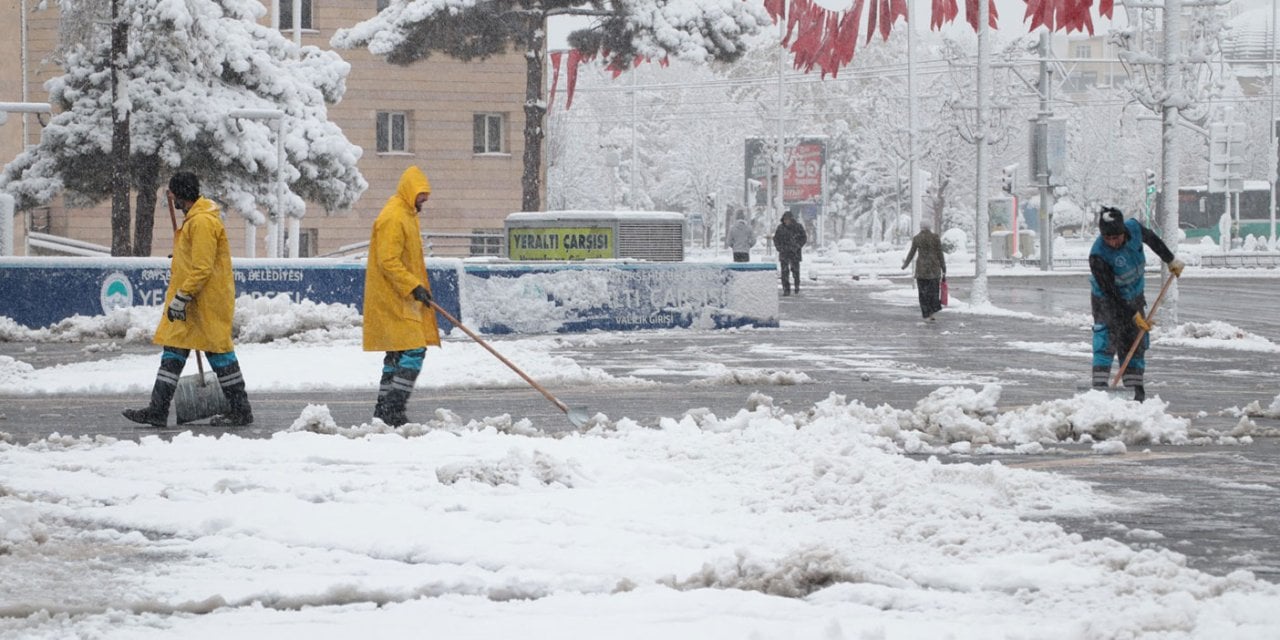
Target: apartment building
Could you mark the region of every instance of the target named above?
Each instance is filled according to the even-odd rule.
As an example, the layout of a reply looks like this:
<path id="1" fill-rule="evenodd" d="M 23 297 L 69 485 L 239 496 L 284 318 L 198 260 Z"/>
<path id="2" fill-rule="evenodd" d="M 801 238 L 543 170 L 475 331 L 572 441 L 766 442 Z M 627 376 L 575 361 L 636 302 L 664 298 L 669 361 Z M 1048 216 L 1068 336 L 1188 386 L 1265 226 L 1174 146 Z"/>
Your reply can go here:
<path id="1" fill-rule="evenodd" d="M 1068 37 L 1065 40 L 1065 50 L 1059 50 L 1055 53 L 1063 62 L 1068 79 L 1063 86 L 1063 90 L 1069 93 L 1083 92 L 1092 88 L 1113 87 L 1126 81 L 1126 71 L 1117 59 L 1117 46 L 1108 42 L 1105 35 Z"/>
<path id="2" fill-rule="evenodd" d="M 348 211 L 327 213 L 318 205 L 310 206 L 299 227 L 299 256 L 329 255 L 346 246 L 367 241 L 373 220 L 394 190 L 403 169 L 415 163 L 427 173 L 434 190 L 421 224 L 436 254 L 461 255 L 495 250 L 506 215 L 520 210 L 526 68 L 522 53 L 513 51 L 484 61 L 461 62 L 439 55 L 407 67 L 392 65 L 362 50 L 336 50 L 352 67 L 343 101 L 329 107 L 329 117 L 364 154 L 358 166 L 370 187 Z M 58 40 L 59 17 L 55 2 L 40 4 L 35 0 L 9 0 L 0 10 L 0 102 L 48 102 L 44 82 L 63 73 L 50 59 Z M 26 229 L 99 245 L 111 244 L 109 202 L 91 209 L 67 208 L 57 200 L 47 207 L 18 216 L 16 252 L 22 255 Z M 386 0 L 302 0 L 301 42 L 326 49 L 336 30 L 353 25 L 376 14 Z M 0 163 L 12 159 L 24 145 L 39 141 L 40 117 L 11 115 L 0 129 Z M 234 255 L 248 255 L 247 235 L 253 232 L 256 256 L 266 256 L 266 227 L 250 228 L 235 213 L 228 214 L 227 227 Z M 157 211 L 153 255 L 166 255 L 173 239 L 163 211 Z M 282 32 L 294 38 L 290 0 L 280 1 Z"/>

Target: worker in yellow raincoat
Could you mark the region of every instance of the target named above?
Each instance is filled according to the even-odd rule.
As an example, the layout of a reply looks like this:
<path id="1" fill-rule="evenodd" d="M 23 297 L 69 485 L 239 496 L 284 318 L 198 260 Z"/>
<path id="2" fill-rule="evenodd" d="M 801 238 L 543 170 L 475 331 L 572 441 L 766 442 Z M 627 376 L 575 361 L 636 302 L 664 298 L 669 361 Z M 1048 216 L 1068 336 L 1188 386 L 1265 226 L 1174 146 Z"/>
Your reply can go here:
<path id="1" fill-rule="evenodd" d="M 235 291 L 229 245 L 218 206 L 210 200 L 200 196 L 198 178 L 190 172 L 177 172 L 170 179 L 169 190 L 175 206 L 184 212 L 183 224 L 175 233 L 170 279 L 165 298 L 166 309 L 152 341 L 164 348 L 148 408 L 124 410 L 123 415 L 131 421 L 158 427 L 166 427 L 170 405 L 181 374 L 191 350 L 205 351 L 230 407 L 228 414 L 213 416 L 210 426 L 244 426 L 252 424 L 253 416 L 240 367 L 232 344 L 232 323 L 235 301 Z"/>
<path id="2" fill-rule="evenodd" d="M 425 264 L 419 216 L 432 191 L 427 177 L 416 165 L 403 171 L 395 194 L 389 198 L 373 225 L 368 255 L 363 304 L 363 350 L 385 352 L 374 417 L 395 428 L 407 423 L 406 405 L 422 367 L 427 346 L 440 346 L 440 339 Z"/>

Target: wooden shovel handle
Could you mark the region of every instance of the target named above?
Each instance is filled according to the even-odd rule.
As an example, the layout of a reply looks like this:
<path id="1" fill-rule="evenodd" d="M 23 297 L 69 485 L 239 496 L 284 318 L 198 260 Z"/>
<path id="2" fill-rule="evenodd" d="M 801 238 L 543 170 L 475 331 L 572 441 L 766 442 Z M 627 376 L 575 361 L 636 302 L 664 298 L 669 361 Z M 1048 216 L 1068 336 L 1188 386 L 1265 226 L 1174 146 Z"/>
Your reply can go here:
<path id="1" fill-rule="evenodd" d="M 560 409 L 564 413 L 569 414 L 569 407 L 553 395 L 524 372 L 513 363 L 503 356 L 486 342 L 441 307 L 434 300 L 429 303 L 432 308 L 487 350 Z"/>
<path id="2" fill-rule="evenodd" d="M 1138 346 L 1148 331 L 1140 329 L 1135 339 L 1115 376 L 1112 379 L 1110 386 L 1115 387 L 1120 385 L 1122 377 L 1135 353 Z M 1175 277 L 1171 273 L 1163 284 L 1156 299 L 1153 303 L 1146 317 L 1148 324 L 1155 315 L 1167 291 Z"/>

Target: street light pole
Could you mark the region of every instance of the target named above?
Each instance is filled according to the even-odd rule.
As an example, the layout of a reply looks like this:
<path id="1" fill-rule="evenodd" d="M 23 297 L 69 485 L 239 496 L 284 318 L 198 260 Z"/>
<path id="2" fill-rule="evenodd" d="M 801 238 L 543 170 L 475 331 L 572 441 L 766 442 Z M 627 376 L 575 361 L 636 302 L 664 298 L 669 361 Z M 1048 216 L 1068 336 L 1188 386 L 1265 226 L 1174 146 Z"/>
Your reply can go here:
<path id="1" fill-rule="evenodd" d="M 1047 149 L 1037 164 L 1036 180 L 1039 194 L 1039 226 L 1041 238 L 1040 251 L 1040 270 L 1050 272 L 1053 268 L 1053 250 L 1054 232 L 1052 216 L 1052 190 L 1047 159 Z M 1050 33 L 1046 30 L 1041 32 L 1039 43 L 1040 62 L 1039 67 L 1039 111 L 1037 121 L 1047 137 L 1048 120 L 1052 114 L 1050 109 L 1051 89 L 1049 64 L 1050 46 Z"/>
<path id="2" fill-rule="evenodd" d="M 989 223 L 987 181 L 988 159 L 987 98 L 990 55 L 989 20 L 989 0 L 978 0 L 978 57 L 976 73 L 976 121 L 974 134 L 976 149 L 975 189 L 976 193 L 975 234 L 975 273 L 970 300 L 971 304 L 980 305 L 988 303 L 987 263 L 989 244 Z"/>
<path id="3" fill-rule="evenodd" d="M 284 221 L 284 186 L 283 169 L 284 161 L 282 127 L 283 111 L 278 109 L 234 109 L 227 115 L 230 119 L 246 118 L 270 121 L 275 132 L 276 152 L 277 157 L 276 180 L 277 209 L 274 215 L 268 217 L 267 252 L 269 258 L 281 257 L 283 242 L 282 228 Z M 293 233 L 289 243 L 289 257 L 297 257 L 298 245 L 297 233 Z M 253 243 L 252 236 L 248 242 Z"/>
<path id="4" fill-rule="evenodd" d="M 12 196 L 0 193 L 0 256 L 14 256 L 14 228 L 15 202 Z M 22 123 L 24 130 L 23 147 L 26 143 L 25 136 L 26 119 L 25 115 L 30 113 L 45 114 L 51 113 L 51 105 L 43 103 L 31 103 L 26 101 L 17 103 L 0 102 L 0 127 L 7 122 L 9 113 L 16 113 L 23 114 Z M 25 252 L 28 256 L 30 251 Z"/>

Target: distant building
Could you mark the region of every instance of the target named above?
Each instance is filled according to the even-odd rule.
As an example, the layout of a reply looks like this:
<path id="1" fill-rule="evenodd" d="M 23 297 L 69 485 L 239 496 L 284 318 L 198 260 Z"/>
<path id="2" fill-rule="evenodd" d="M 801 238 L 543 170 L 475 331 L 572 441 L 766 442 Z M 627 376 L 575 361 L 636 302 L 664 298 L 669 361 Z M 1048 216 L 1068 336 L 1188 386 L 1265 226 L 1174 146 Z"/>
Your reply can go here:
<path id="1" fill-rule="evenodd" d="M 1272 16 L 1270 8 L 1259 8 L 1244 12 L 1227 21 L 1222 44 L 1223 57 L 1232 62 L 1233 69 L 1246 95 L 1269 94 L 1272 71 L 1270 61 L 1274 52 Z"/>
<path id="2" fill-rule="evenodd" d="M 1117 46 L 1108 42 L 1105 35 L 1069 37 L 1065 39 L 1065 51 L 1058 49 L 1055 53 L 1063 62 L 1067 77 L 1062 89 L 1068 93 L 1078 93 L 1097 88 L 1108 88 L 1121 85 L 1126 81 L 1127 75 L 1117 56 Z"/>
<path id="3" fill-rule="evenodd" d="M 445 255 L 497 252 L 505 216 L 520 210 L 526 70 L 523 52 L 510 52 L 482 61 L 463 63 L 438 54 L 406 68 L 390 64 L 362 50 L 337 50 L 352 66 L 342 102 L 328 107 L 329 116 L 364 153 L 358 165 L 370 187 L 349 211 L 326 214 L 322 207 L 312 205 L 301 222 L 299 255 L 314 256 L 333 252 L 344 246 L 368 240 L 371 222 L 391 194 L 404 167 L 417 163 L 427 174 L 434 189 L 422 227 L 440 240 L 431 243 L 435 253 Z M 63 72 L 48 61 L 58 41 L 59 13 L 54 2 L 12 0 L 0 8 L 0 102 L 48 102 L 43 83 Z M 26 228 L 93 244 L 110 245 L 109 201 L 92 209 L 66 209 L 59 200 L 19 218 L 16 251 L 22 255 Z M 369 18 L 386 5 L 386 0 L 303 0 L 302 43 L 327 49 L 335 31 Z M 23 117 L 11 114 L 8 124 L 0 127 L 0 164 L 9 162 L 22 148 Z M 172 239 L 165 211 L 157 210 L 153 255 L 167 255 Z M 245 255 L 245 224 L 238 214 L 228 212 L 227 227 L 234 255 Z M 26 117 L 27 144 L 38 142 L 41 128 L 34 115 Z M 290 0 L 280 0 L 285 35 L 292 38 Z M 264 227 L 256 228 L 256 256 L 266 256 Z M 22 93 L 24 72 L 28 94 Z"/>

